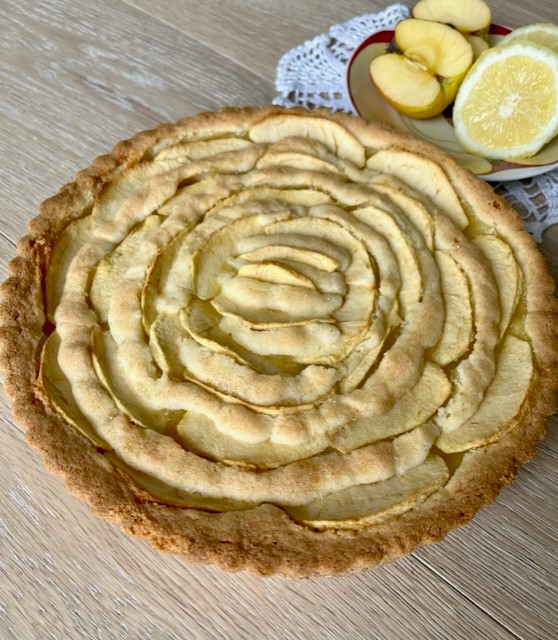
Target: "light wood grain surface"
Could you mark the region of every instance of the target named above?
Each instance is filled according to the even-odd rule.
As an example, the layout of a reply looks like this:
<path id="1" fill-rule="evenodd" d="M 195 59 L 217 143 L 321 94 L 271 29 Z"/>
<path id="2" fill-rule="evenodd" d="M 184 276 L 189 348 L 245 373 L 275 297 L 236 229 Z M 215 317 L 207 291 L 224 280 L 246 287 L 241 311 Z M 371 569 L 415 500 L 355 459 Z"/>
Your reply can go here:
<path id="1" fill-rule="evenodd" d="M 423 638 L 550 639 L 558 637 L 558 491 L 558 419 L 551 419 L 552 427 L 534 459 L 522 469 L 517 481 L 466 527 L 451 534 L 442 544 L 421 549 L 411 556 L 381 568 L 339 578 L 297 581 L 256 577 L 247 573 L 229 574 L 157 552 L 90 514 L 87 507 L 67 493 L 60 480 L 46 473 L 37 454 L 25 445 L 21 428 L 11 420 L 8 400 L 0 395 L 0 487 L 0 636 L 1 640 L 70 639 L 279 639 L 406 639 Z M 385 7 L 379 0 L 207 0 L 125 0 L 0 0 L 0 191 L 0 277 L 4 279 L 7 263 L 15 254 L 15 245 L 40 202 L 115 142 L 154 124 L 223 105 L 266 104 L 274 97 L 275 68 L 282 52 L 348 18 Z M 492 0 L 494 21 L 514 27 L 534 21 L 558 21 L 557 0 Z M 555 276 L 558 272 L 558 228 L 548 229 L 542 247 Z"/>

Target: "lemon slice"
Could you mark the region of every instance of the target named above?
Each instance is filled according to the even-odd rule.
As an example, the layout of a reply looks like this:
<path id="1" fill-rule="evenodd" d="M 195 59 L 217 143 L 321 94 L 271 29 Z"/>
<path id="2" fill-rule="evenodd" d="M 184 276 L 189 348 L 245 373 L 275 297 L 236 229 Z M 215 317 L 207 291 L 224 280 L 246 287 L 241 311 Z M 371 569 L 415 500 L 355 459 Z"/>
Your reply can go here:
<path id="1" fill-rule="evenodd" d="M 530 157 L 536 153 L 558 133 L 558 54 L 547 48 L 525 40 L 516 40 L 505 45 L 494 47 L 484 52 L 473 65 L 461 85 L 454 104 L 453 119 L 456 136 L 463 147 L 473 153 L 493 159 L 512 160 Z"/>
<path id="2" fill-rule="evenodd" d="M 548 48 L 558 53 L 558 26 L 551 23 L 536 23 L 516 29 L 499 41 L 499 46 L 517 40 L 526 40 Z"/>

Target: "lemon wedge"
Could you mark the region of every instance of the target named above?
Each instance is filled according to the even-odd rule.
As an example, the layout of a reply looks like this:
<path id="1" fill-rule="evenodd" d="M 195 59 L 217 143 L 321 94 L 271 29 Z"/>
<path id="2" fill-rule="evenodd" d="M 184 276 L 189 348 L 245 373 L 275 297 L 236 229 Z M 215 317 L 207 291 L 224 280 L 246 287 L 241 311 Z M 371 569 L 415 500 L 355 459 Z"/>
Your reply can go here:
<path id="1" fill-rule="evenodd" d="M 454 104 L 453 119 L 457 139 L 466 150 L 484 157 L 509 161 L 530 157 L 535 154 L 549 141 L 558 134 L 558 53 L 532 42 L 519 39 L 484 51 L 472 66 L 460 87 Z"/>
<path id="2" fill-rule="evenodd" d="M 517 40 L 526 40 L 548 48 L 557 53 L 558 53 L 558 25 L 550 23 L 534 23 L 536 24 L 527 25 L 515 30 L 500 40 L 499 46 Z"/>

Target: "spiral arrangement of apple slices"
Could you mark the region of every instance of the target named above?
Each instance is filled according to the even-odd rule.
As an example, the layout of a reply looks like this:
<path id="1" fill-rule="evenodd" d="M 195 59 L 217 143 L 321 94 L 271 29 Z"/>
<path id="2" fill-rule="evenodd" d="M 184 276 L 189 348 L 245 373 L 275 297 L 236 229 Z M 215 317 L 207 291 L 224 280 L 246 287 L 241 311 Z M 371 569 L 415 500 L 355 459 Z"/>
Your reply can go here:
<path id="1" fill-rule="evenodd" d="M 445 485 L 465 452 L 498 439 L 513 423 L 529 390 L 533 367 L 531 348 L 524 324 L 523 267 L 503 227 L 468 204 L 467 196 L 436 161 L 391 145 L 391 134 L 353 119 L 257 110 L 201 117 L 151 145 L 140 160 L 123 165 L 111 174 L 79 217 L 68 225 L 52 250 L 45 288 L 47 315 L 53 329 L 41 349 L 40 393 L 126 473 L 162 502 L 213 511 L 243 510 L 268 502 L 284 509 L 296 521 L 317 528 L 362 526 L 408 510 Z"/>

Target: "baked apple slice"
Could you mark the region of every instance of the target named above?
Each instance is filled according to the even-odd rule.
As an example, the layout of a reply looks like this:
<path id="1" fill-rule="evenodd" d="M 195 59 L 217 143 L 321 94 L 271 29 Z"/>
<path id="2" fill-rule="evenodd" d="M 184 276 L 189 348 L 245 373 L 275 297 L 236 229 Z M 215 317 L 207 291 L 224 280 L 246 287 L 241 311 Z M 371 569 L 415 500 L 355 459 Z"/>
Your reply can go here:
<path id="1" fill-rule="evenodd" d="M 398 22 L 394 34 L 394 42 L 395 52 L 383 54 L 373 59 L 370 65 L 370 74 L 372 81 L 382 96 L 397 110 L 413 118 L 424 119 L 438 115 L 454 100 L 460 85 L 473 61 L 473 51 L 470 43 L 459 31 L 442 23 L 414 18 Z"/>

